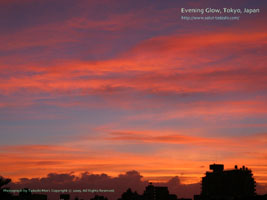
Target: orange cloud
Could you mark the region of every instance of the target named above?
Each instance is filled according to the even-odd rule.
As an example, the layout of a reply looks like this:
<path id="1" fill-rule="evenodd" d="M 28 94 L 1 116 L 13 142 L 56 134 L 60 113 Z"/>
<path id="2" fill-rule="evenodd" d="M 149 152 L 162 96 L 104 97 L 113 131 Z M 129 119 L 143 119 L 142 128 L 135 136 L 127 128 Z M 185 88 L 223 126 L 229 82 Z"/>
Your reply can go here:
<path id="1" fill-rule="evenodd" d="M 122 141 L 129 141 L 147 143 L 166 143 L 173 144 L 171 143 L 178 144 L 187 144 L 196 145 L 200 144 L 204 145 L 211 144 L 218 145 L 218 142 L 222 143 L 226 141 L 222 141 L 211 138 L 197 137 L 196 137 L 184 135 L 181 135 L 173 133 L 162 133 L 160 134 L 154 131 L 146 132 L 125 132 L 118 131 L 114 132 L 111 132 L 109 136 L 106 137 L 107 140 Z"/>
<path id="2" fill-rule="evenodd" d="M 0 82 L 0 89 L 6 93 L 13 92 L 22 89 L 51 92 L 60 91 L 69 91 L 78 89 L 82 90 L 103 91 L 103 88 L 130 88 L 139 91 L 186 93 L 199 92 L 213 92 L 236 91 L 263 89 L 266 85 L 266 69 L 262 61 L 263 57 L 252 54 L 248 58 L 241 55 L 241 51 L 261 45 L 265 48 L 266 40 L 266 34 L 260 33 L 241 34 L 240 32 L 234 33 L 212 33 L 202 34 L 204 35 L 170 36 L 153 38 L 140 44 L 119 58 L 104 61 L 86 62 L 74 61 L 57 64 L 49 67 L 31 67 L 21 68 L 24 75 L 17 76 L 15 72 L 9 79 L 5 79 Z M 244 61 L 237 58 L 238 61 L 227 61 L 216 64 L 216 60 L 225 59 L 223 57 L 232 53 L 242 56 Z M 38 72 L 34 75 L 27 75 L 26 71 L 31 72 Z M 116 77 L 112 77 L 112 73 L 118 74 Z"/>
<path id="3" fill-rule="evenodd" d="M 0 169 L 3 175 L 17 180 L 22 177 L 27 177 L 44 176 L 50 172 L 65 173 L 72 171 L 76 173 L 87 171 L 98 173 L 107 173 L 114 177 L 122 172 L 134 169 L 139 171 L 144 175 L 146 179 L 157 180 L 166 180 L 170 177 L 178 175 L 181 176 L 184 183 L 189 183 L 198 182 L 211 162 L 219 162 L 224 163 L 226 167 L 231 168 L 236 164 L 240 166 L 245 165 L 253 170 L 257 182 L 262 183 L 267 183 L 267 177 L 264 160 L 266 160 L 265 143 L 266 134 L 261 134 L 243 137 L 224 137 L 218 138 L 189 136 L 185 135 L 173 135 L 154 132 L 130 132 L 114 131 L 106 137 L 96 137 L 93 141 L 84 139 L 54 146 L 46 145 L 5 146 L 0 149 L 0 154 L 2 161 L 6 165 L 1 165 Z M 149 153 L 144 150 L 142 154 L 119 151 L 115 148 L 137 143 L 154 145 L 158 146 L 157 151 Z M 95 149 L 91 142 L 103 145 L 103 149 Z M 169 144 L 170 146 L 161 147 L 159 144 Z M 199 166 L 207 166 L 204 169 Z"/>

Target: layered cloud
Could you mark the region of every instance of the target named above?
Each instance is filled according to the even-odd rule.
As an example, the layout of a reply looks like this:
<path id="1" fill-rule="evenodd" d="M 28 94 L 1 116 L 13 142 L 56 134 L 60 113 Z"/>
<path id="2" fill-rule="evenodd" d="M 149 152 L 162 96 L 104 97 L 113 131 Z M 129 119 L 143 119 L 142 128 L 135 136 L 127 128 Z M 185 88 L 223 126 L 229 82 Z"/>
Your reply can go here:
<path id="1" fill-rule="evenodd" d="M 8 185 L 12 189 L 20 189 L 24 188 L 35 189 L 48 189 L 59 190 L 65 189 L 80 190 L 84 189 L 99 190 L 99 189 L 106 190 L 114 190 L 114 192 L 98 192 L 90 193 L 92 192 L 85 193 L 87 192 L 76 194 L 78 193 L 70 193 L 72 197 L 80 196 L 78 198 L 90 198 L 96 195 L 103 195 L 111 199 L 118 199 L 127 189 L 131 188 L 132 191 L 136 191 L 140 194 L 142 194 L 149 182 L 143 179 L 143 176 L 139 172 L 132 170 L 134 171 L 129 171 L 124 174 L 121 174 L 115 177 L 108 176 L 107 174 L 95 174 L 86 172 L 76 175 L 69 173 L 63 174 L 51 173 L 44 177 L 36 178 L 22 178 L 17 182 L 13 182 Z M 156 186 L 167 186 L 171 194 L 176 194 L 179 198 L 183 197 L 192 198 L 194 194 L 199 194 L 201 185 L 198 183 L 185 185 L 181 183 L 179 178 L 180 177 L 176 176 L 171 178 L 165 182 L 158 182 L 153 184 Z M 262 184 L 257 184 L 257 194 L 264 194 L 264 188 Z M 50 198 L 58 198 L 59 194 L 57 193 L 45 193 Z"/>
<path id="2" fill-rule="evenodd" d="M 27 90 L 35 90 L 47 92 L 83 90 L 104 92 L 106 87 L 106 89 L 119 89 L 156 92 L 186 93 L 203 92 L 228 92 L 235 91 L 246 92 L 262 90 L 266 87 L 266 71 L 265 64 L 266 56 L 260 53 L 266 50 L 266 35 L 261 33 L 252 33 L 245 35 L 238 32 L 234 34 L 227 33 L 216 33 L 210 32 L 202 35 L 172 36 L 151 39 L 137 46 L 119 58 L 103 61 L 85 62 L 65 61 L 49 66 L 23 66 L 16 69 L 17 71 L 11 74 L 7 68 L 1 67 L 2 73 L 8 76 L 1 81 L 1 91 L 5 93 L 14 92 L 20 89 Z M 258 53 L 250 52 L 257 47 Z"/>
<path id="3" fill-rule="evenodd" d="M 188 184 L 198 182 L 205 171 L 204 166 L 208 167 L 211 162 L 220 162 L 225 164 L 227 168 L 232 168 L 236 164 L 240 166 L 245 165 L 252 169 L 257 182 L 262 183 L 266 183 L 266 167 L 265 163 L 266 157 L 265 147 L 266 141 L 266 134 L 255 134 L 251 136 L 241 137 L 204 137 L 183 135 L 172 132 L 148 132 L 150 131 L 137 132 L 113 131 L 111 133 L 93 136 L 70 138 L 71 140 L 61 145 L 36 145 L 14 146 L 5 146 L 0 149 L 2 160 L 5 164 L 0 167 L 5 176 L 10 176 L 16 180 L 21 177 L 34 177 L 39 175 L 43 176 L 51 172 L 59 173 L 63 172 L 67 173 L 71 171 L 78 173 L 88 170 L 97 173 L 106 172 L 113 176 L 117 175 L 122 171 L 136 169 L 144 175 L 146 180 L 155 181 L 165 181 L 172 176 L 179 175 L 182 182 Z"/>
<path id="4" fill-rule="evenodd" d="M 112 177 L 105 174 L 91 174 L 87 172 L 82 173 L 78 176 L 71 174 L 62 174 L 50 173 L 45 177 L 28 179 L 23 177 L 19 182 L 8 184 L 13 189 L 29 188 L 32 189 L 56 189 L 71 188 L 72 190 L 79 189 L 95 189 L 110 190 L 114 190 L 114 192 L 98 193 L 97 192 L 93 193 L 84 193 L 80 194 L 70 193 L 73 197 L 78 196 L 81 198 L 90 198 L 96 195 L 103 195 L 111 199 L 117 199 L 121 196 L 123 192 L 130 188 L 134 191 L 136 191 L 140 194 L 142 194 L 149 182 L 144 180 L 140 173 L 136 171 L 129 171 L 124 174 L 121 174 L 116 177 Z M 199 193 L 200 184 L 185 185 L 181 184 L 178 177 L 174 177 L 166 182 L 159 182 L 154 185 L 168 186 L 170 191 L 174 194 L 176 194 L 180 197 L 191 197 L 195 194 Z M 48 193 L 49 198 L 58 198 L 59 194 L 55 193 Z"/>

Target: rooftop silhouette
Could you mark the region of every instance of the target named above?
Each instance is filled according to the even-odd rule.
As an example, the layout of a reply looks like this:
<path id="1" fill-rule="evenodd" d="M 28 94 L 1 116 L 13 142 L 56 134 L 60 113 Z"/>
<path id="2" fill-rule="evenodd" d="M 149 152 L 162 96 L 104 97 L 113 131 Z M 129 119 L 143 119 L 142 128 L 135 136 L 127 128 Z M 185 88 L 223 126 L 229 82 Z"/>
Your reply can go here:
<path id="1" fill-rule="evenodd" d="M 140 195 L 136 192 L 131 192 L 133 191 L 129 188 L 125 193 L 123 193 L 121 198 L 117 200 L 177 200 L 177 196 L 174 194 L 169 194 L 169 192 L 168 187 L 164 187 L 154 186 L 151 182 L 146 188 L 143 194 L 144 195 Z"/>
<path id="2" fill-rule="evenodd" d="M 255 191 L 256 183 L 253 177 L 252 171 L 244 166 L 239 169 L 237 165 L 233 169 L 225 170 L 223 164 L 210 164 L 210 171 L 207 171 L 205 175 L 202 179 L 201 186 L 202 186 L 200 195 L 194 195 L 194 200 L 267 200 L 267 194 L 263 195 L 257 195 Z M 117 200 L 192 200 L 190 199 L 178 198 L 176 194 L 170 194 L 168 187 L 162 186 L 156 186 L 151 183 L 145 187 L 143 194 L 139 194 L 135 191 L 130 188 L 125 191 Z M 30 189 L 24 188 L 22 193 L 21 191 L 18 195 L 14 195 L 8 192 L 4 192 L 9 190 L 9 188 L 5 186 L 11 182 L 11 179 L 6 179 L 0 176 L 0 200 L 54 200 L 53 198 L 49 199 L 46 194 L 32 194 Z M 74 199 L 71 194 L 61 193 L 55 200 L 61 199 L 62 200 L 70 200 Z M 108 200 L 108 198 L 104 196 L 100 196 L 99 194 L 95 194 L 95 196 L 90 198 L 89 196 L 82 200 Z M 76 196 L 75 200 L 79 200 L 79 197 Z"/>
<path id="3" fill-rule="evenodd" d="M 262 199 L 266 199 L 267 196 L 256 195 L 256 183 L 253 177 L 252 171 L 244 166 L 238 169 L 237 164 L 234 169 L 224 170 L 224 164 L 213 164 L 209 166 L 211 171 L 206 172 L 206 176 L 202 178 L 202 190 L 200 195 L 195 195 L 194 199 L 197 200 L 243 200 Z"/>

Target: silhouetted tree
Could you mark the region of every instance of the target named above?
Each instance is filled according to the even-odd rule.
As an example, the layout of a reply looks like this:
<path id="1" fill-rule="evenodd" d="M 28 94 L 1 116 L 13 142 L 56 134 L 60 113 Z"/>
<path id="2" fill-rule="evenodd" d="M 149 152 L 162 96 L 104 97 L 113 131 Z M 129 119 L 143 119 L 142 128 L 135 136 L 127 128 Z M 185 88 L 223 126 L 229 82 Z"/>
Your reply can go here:
<path id="1" fill-rule="evenodd" d="M 0 199 L 3 199 L 8 200 L 12 199 L 12 195 L 10 193 L 6 192 L 3 191 L 6 189 L 10 189 L 7 187 L 3 187 L 6 185 L 10 183 L 11 181 L 11 179 L 6 179 L 1 176 L 0 177 Z"/>
<path id="2" fill-rule="evenodd" d="M 11 179 L 6 179 L 1 176 L 0 177 L 0 188 L 1 190 L 5 188 L 1 188 L 5 185 L 6 185 L 11 182 Z"/>
<path id="3" fill-rule="evenodd" d="M 141 196 L 136 192 L 131 192 L 133 191 L 129 188 L 126 192 L 123 193 L 121 198 L 118 200 L 141 200 Z"/>

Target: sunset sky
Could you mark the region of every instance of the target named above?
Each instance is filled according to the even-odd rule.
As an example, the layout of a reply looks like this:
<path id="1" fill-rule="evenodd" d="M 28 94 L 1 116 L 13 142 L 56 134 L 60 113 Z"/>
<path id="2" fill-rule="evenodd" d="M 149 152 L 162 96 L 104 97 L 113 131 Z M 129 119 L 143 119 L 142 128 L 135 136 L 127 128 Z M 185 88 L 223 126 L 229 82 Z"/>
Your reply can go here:
<path id="1" fill-rule="evenodd" d="M 91 173 L 105 173 L 113 177 L 131 170 L 139 171 L 147 181 L 166 181 L 175 176 L 179 177 L 182 183 L 186 184 L 199 182 L 211 163 L 223 163 L 226 169 L 244 165 L 251 169 L 257 182 L 267 185 L 267 36 L 266 16 L 267 2 L 260 0 L 242 0 L 234 1 L 206 0 L 200 1 L 184 0 L 47 0 L 0 0 L 0 154 L 1 158 L 0 175 L 16 181 L 22 178 L 43 177 L 50 173 L 66 173 L 73 172 L 77 175 L 87 171 Z M 180 8 L 260 8 L 261 13 L 249 15 L 242 14 L 239 21 L 184 21 L 180 19 Z"/>

